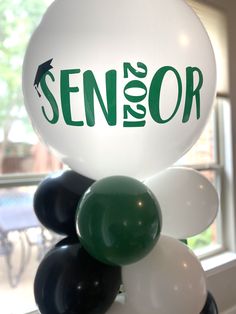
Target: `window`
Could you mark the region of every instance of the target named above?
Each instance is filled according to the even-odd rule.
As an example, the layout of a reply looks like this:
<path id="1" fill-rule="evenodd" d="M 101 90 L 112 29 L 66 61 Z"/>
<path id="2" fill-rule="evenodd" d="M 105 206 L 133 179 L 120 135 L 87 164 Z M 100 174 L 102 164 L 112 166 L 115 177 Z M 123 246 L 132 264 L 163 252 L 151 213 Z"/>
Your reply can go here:
<path id="1" fill-rule="evenodd" d="M 189 5 L 193 8 L 201 20 L 207 30 L 213 46 L 216 58 L 217 70 L 218 79 L 217 82 L 217 96 L 214 110 L 202 135 L 198 141 L 194 146 L 178 163 L 190 166 L 198 170 L 210 180 L 217 189 L 220 200 L 220 204 L 219 213 L 216 221 L 205 231 L 201 234 L 187 240 L 192 249 L 201 257 L 218 252 L 224 249 L 223 228 L 223 217 L 226 209 L 224 202 L 226 192 L 223 183 L 227 174 L 225 167 L 225 144 L 222 135 L 223 134 L 231 138 L 230 130 L 227 133 L 227 125 L 230 121 L 229 110 L 229 100 L 228 96 L 229 92 L 228 69 L 228 52 L 227 31 L 226 18 L 223 12 L 214 8 L 203 4 L 196 1 L 188 0 Z M 227 121 L 223 118 L 228 112 Z M 228 162 L 229 167 L 232 167 L 232 161 Z M 230 141 L 227 147 L 231 147 Z"/>
<path id="2" fill-rule="evenodd" d="M 32 32 L 47 7 L 51 1 L 41 0 L 2 0 L 0 4 L 0 282 L 1 310 L 4 314 L 29 312 L 35 308 L 32 285 L 35 272 L 40 259 L 48 246 L 52 244 L 54 236 L 40 226 L 33 212 L 32 205 L 32 198 L 37 185 L 44 174 L 61 168 L 61 163 L 53 156 L 47 150 L 39 141 L 32 128 L 24 107 L 21 86 L 21 67 L 27 43 Z"/>
<path id="3" fill-rule="evenodd" d="M 0 159 L 0 212 L 2 206 L 9 211 L 4 210 L 4 215 L 0 217 L 0 282 L 1 308 L 4 314 L 29 311 L 35 308 L 32 285 L 35 271 L 42 255 L 52 242 L 54 236 L 39 226 L 32 213 L 31 202 L 36 186 L 46 173 L 60 169 L 62 165 L 39 141 L 32 128 L 24 108 L 21 89 L 21 66 L 27 43 L 33 30 L 38 23 L 46 8 L 53 0 L 0 0 L 0 7 Z M 191 166 L 202 172 L 216 187 L 221 197 L 221 210 L 217 221 L 206 231 L 202 234 L 189 240 L 190 247 L 195 248 L 200 255 L 222 249 L 224 244 L 222 234 L 223 226 L 221 216 L 224 216 L 225 202 L 223 182 L 227 171 L 224 162 L 226 145 L 224 141 L 228 125 L 224 125 L 224 116 L 229 114 L 227 59 L 227 34 L 225 18 L 222 12 L 197 2 L 188 0 L 190 4 L 196 10 L 209 32 L 216 53 L 218 72 L 221 78 L 218 82 L 218 95 L 214 110 L 204 132 L 198 142 L 187 155 L 180 160 L 178 164 Z M 25 229 L 25 221 L 20 221 L 21 225 L 14 226 L 14 220 L 19 223 L 19 212 L 26 211 L 28 227 Z M 6 215 L 13 207 L 15 211 L 13 221 Z M 8 230 L 1 229 L 1 224 L 4 219 L 8 222 Z M 14 293 L 14 303 L 12 301 Z"/>
<path id="4" fill-rule="evenodd" d="M 13 0 L 9 1 L 1 1 L 0 8 L 0 14 L 1 18 L 0 23 L 1 35 L 0 52 L 0 142 L 0 174 L 27 173 L 43 173 L 60 168 L 60 164 L 39 141 L 32 128 L 23 104 L 23 98 L 21 88 L 21 73 L 22 63 L 27 43 L 32 32 L 38 23 L 49 1 L 42 1 Z"/>
<path id="5" fill-rule="evenodd" d="M 204 131 L 198 141 L 189 152 L 178 161 L 176 165 L 182 165 L 194 168 L 202 173 L 215 187 L 221 201 L 222 189 L 222 181 L 224 173 L 224 168 L 221 159 L 220 151 L 222 152 L 223 148 L 219 138 L 219 132 L 223 126 L 219 123 L 222 113 L 220 109 L 222 106 L 222 98 L 217 97 L 215 105 Z M 189 245 L 193 250 L 194 248 L 196 254 L 200 257 L 204 257 L 207 255 L 216 253 L 223 249 L 222 234 L 222 221 L 221 217 L 222 203 L 220 200 L 219 214 L 215 222 L 206 230 L 201 234 L 187 240 Z"/>

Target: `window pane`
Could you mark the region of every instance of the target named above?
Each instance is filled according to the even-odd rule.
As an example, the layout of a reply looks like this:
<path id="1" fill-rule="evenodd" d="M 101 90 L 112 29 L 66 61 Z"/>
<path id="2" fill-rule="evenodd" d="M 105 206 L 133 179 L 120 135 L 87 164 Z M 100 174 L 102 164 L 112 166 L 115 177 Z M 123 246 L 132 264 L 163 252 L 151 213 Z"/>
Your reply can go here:
<path id="1" fill-rule="evenodd" d="M 0 7 L 0 133 L 0 174 L 19 173 L 39 173 L 57 170 L 61 165 L 40 143 L 32 128 L 24 106 L 21 85 L 21 75 L 23 58 L 29 38 L 34 29 L 39 22 L 46 8 L 53 0 L 0 0 Z M 36 270 L 40 260 L 48 248 L 56 241 L 57 237 L 41 227 L 34 213 L 32 206 L 32 201 L 36 186 L 0 189 L 0 281 L 1 313 L 8 314 L 29 312 L 36 308 L 33 293 L 33 283 Z"/>
<path id="2" fill-rule="evenodd" d="M 0 174 L 12 173 L 37 172 L 35 173 L 46 172 L 58 169 L 61 165 L 40 143 L 32 128 L 24 106 L 21 85 L 21 75 L 23 59 L 27 44 L 30 36 L 36 26 L 39 22 L 48 4 L 53 1 L 39 0 L 2 0 L 0 3 L 0 67 Z"/>
<path id="3" fill-rule="evenodd" d="M 34 213 L 32 205 L 32 201 L 36 186 L 29 187 L 25 187 L 0 189 L 0 285 L 1 307 L 1 313 L 8 314 L 17 313 L 26 313 L 36 308 L 33 292 L 33 287 L 34 277 L 38 266 L 41 259 L 46 252 L 60 237 L 41 227 Z"/>
<path id="4" fill-rule="evenodd" d="M 46 173 L 51 171 L 55 171 L 62 168 L 62 163 L 56 159 L 56 157 L 51 154 L 45 146 L 38 141 L 35 143 L 17 142 L 13 142 L 8 140 L 6 144 L 1 143 L 0 150 L 1 148 L 0 154 L 2 155 L 1 166 L 1 174 L 24 173 Z"/>
<path id="5" fill-rule="evenodd" d="M 195 250 L 200 249 L 211 246 L 215 244 L 217 244 L 217 238 L 216 236 L 217 232 L 216 223 L 213 223 L 209 228 L 199 235 L 196 236 L 188 239 L 188 244 L 191 248 Z"/>

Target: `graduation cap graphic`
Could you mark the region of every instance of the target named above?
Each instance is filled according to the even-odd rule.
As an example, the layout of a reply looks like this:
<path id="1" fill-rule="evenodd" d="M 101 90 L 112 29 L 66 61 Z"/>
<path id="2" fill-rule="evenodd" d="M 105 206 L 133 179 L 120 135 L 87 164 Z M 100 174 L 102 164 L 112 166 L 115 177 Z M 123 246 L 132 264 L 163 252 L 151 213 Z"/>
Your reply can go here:
<path id="1" fill-rule="evenodd" d="M 40 82 L 44 74 L 48 71 L 54 67 L 51 64 L 51 63 L 53 59 L 53 58 L 45 62 L 38 66 L 38 69 L 35 77 L 34 84 L 33 84 L 39 96 L 40 98 L 41 96 L 41 95 L 38 89 Z"/>

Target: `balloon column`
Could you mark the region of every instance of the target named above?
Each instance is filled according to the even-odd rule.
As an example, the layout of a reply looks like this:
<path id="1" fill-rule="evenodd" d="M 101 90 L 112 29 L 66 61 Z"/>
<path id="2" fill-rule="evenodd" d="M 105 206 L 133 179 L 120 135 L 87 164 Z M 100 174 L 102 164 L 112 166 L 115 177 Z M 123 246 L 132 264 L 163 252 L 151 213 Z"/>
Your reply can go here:
<path id="1" fill-rule="evenodd" d="M 201 174 L 186 168 L 167 168 L 188 151 L 198 138 L 208 118 L 215 94 L 216 74 L 214 54 L 207 34 L 198 18 L 184 0 L 56 0 L 47 11 L 31 38 L 26 53 L 23 68 L 23 90 L 26 107 L 35 129 L 44 142 L 73 170 L 50 176 L 40 184 L 34 198 L 34 208 L 39 219 L 45 227 L 69 237 L 56 245 L 45 257 L 39 267 L 35 279 L 35 298 L 42 314 L 105 314 L 126 314 L 181 314 L 218 313 L 213 298 L 207 291 L 204 272 L 199 261 L 187 246 L 179 241 L 199 233 L 209 226 L 216 217 L 218 206 L 218 199 L 215 189 Z M 126 300 L 122 303 L 114 302 L 122 282 Z"/>

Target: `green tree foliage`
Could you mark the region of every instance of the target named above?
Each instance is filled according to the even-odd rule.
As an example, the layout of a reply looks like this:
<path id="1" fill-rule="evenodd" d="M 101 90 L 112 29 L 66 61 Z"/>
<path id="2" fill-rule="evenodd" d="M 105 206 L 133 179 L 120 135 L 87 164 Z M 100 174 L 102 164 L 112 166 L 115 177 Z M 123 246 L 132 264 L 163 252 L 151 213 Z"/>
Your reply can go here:
<path id="1" fill-rule="evenodd" d="M 0 127 L 4 133 L 4 140 L 7 141 L 9 132 L 11 128 L 13 121 L 20 118 L 27 124 L 27 117 L 23 109 L 23 100 L 21 86 L 21 76 L 23 59 L 27 44 L 30 36 L 40 20 L 47 6 L 44 0 L 1 0 L 0 3 Z"/>
<path id="2" fill-rule="evenodd" d="M 215 236 L 212 228 L 210 227 L 202 233 L 194 237 L 188 239 L 188 244 L 190 248 L 194 250 L 204 248 L 211 245 L 214 241 Z"/>

